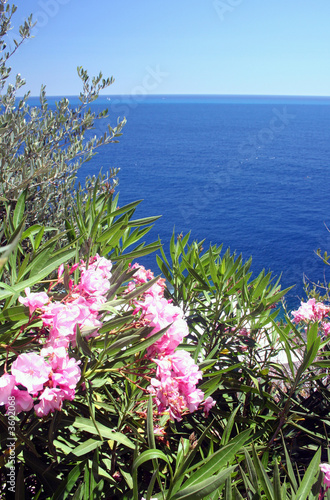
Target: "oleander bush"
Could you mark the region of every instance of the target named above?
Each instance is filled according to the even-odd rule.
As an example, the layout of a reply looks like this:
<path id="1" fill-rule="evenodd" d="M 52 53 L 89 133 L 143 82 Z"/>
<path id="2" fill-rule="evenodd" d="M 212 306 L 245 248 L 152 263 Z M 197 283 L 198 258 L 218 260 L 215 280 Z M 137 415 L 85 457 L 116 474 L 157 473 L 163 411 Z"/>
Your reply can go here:
<path id="1" fill-rule="evenodd" d="M 250 262 L 216 244 L 203 249 L 205 242 L 192 240 L 190 234 L 173 235 L 168 250 L 158 241 L 148 244 L 143 240 L 159 216 L 133 217 L 140 200 L 121 207 L 115 190 L 116 172 L 88 179 L 84 187 L 76 185 L 76 174 L 82 162 L 88 159 L 97 146 L 117 140 L 124 122 L 102 139 L 85 140 L 85 134 L 99 117 L 84 109 L 113 80 L 90 79 L 83 69 L 78 70 L 84 84 L 80 108 L 73 110 L 65 98 L 58 103 L 56 112 L 49 111 L 43 87 L 39 107 L 28 107 L 28 95 L 18 102 L 16 92 L 24 82 L 18 76 L 14 86 L 6 84 L 10 70 L 6 62 L 30 33 L 34 23 L 30 17 L 21 29 L 13 51 L 6 52 L 5 39 L 15 7 L 1 1 L 1 95 L 0 134 L 1 152 L 0 303 L 0 454 L 1 498 L 36 499 L 221 499 L 307 499 L 330 498 L 330 476 L 328 435 L 330 410 L 328 337 L 330 330 L 328 296 L 321 297 L 314 289 L 297 311 L 278 315 L 285 291 L 269 272 L 253 277 Z M 156 250 L 159 276 L 138 263 L 141 257 Z"/>
<path id="2" fill-rule="evenodd" d="M 61 233 L 44 241 L 39 230 L 21 227 L 24 220 L 24 195 L 19 199 L 13 214 L 6 219 L 6 248 L 2 249 L 2 272 L 10 277 L 10 282 L 1 282 L 0 350 L 2 359 L 2 375 L 0 379 L 1 429 L 3 483 L 9 485 L 11 467 L 15 467 L 15 492 L 22 498 L 114 498 L 245 498 L 318 498 L 322 480 L 319 463 L 327 460 L 327 390 L 326 369 L 329 363 L 326 342 L 318 333 L 327 329 L 328 308 L 312 299 L 296 312 L 286 325 L 277 323 L 274 304 L 286 293 L 264 273 L 252 280 L 249 263 L 214 246 L 203 252 L 201 242 L 189 242 L 189 235 L 172 239 L 168 257 L 162 248 L 159 262 L 168 283 L 131 261 L 160 246 L 157 242 L 149 246 L 139 242 L 154 219 L 132 219 L 136 202 L 117 210 L 117 196 L 107 191 L 89 200 L 67 223 L 71 231 L 69 244 L 55 248 Z M 313 396 L 324 399 L 322 417 L 316 404 L 308 406 L 304 401 Z M 285 367 L 278 361 L 285 352 Z"/>

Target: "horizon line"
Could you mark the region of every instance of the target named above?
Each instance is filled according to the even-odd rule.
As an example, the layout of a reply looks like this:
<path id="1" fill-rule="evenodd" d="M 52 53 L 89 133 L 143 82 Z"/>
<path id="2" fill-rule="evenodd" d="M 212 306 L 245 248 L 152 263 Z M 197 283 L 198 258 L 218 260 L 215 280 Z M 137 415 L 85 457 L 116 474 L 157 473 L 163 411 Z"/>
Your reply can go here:
<path id="1" fill-rule="evenodd" d="M 119 96 L 126 97 L 137 97 L 141 99 L 145 98 L 158 97 L 165 97 L 169 96 L 176 97 L 220 97 L 261 97 L 265 98 L 269 97 L 274 98 L 308 98 L 325 99 L 329 99 L 330 95 L 326 95 L 288 94 L 221 94 L 205 93 L 207 94 L 199 93 L 177 93 L 147 94 L 117 93 L 111 94 L 101 94 L 97 97 L 115 97 Z M 78 97 L 79 99 L 80 94 L 55 94 L 46 96 L 46 98 L 59 97 Z M 35 95 L 31 95 L 28 97 L 35 98 L 40 97 L 40 93 Z M 21 95 L 16 97 L 24 97 L 25 93 Z"/>

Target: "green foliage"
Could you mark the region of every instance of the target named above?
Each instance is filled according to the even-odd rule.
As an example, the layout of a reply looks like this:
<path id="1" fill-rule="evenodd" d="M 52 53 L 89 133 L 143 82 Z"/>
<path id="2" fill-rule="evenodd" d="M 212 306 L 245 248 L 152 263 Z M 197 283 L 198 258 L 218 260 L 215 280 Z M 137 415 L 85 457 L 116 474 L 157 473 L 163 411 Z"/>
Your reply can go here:
<path id="1" fill-rule="evenodd" d="M 154 415 L 152 401 L 145 395 L 151 366 L 144 361 L 143 351 L 165 332 L 159 332 L 153 339 L 147 338 L 149 327 L 136 328 L 130 302 L 155 282 L 149 283 L 125 296 L 123 292 L 132 276 L 127 264 L 135 257 L 158 248 L 159 243 L 144 245 L 141 240 L 156 218 L 133 219 L 138 201 L 118 209 L 118 198 L 108 189 L 101 193 L 96 185 L 88 194 L 86 203 L 81 203 L 82 194 L 77 193 L 76 207 L 66 220 L 66 233 L 40 225 L 25 227 L 24 192 L 13 210 L 6 205 L 5 236 L 8 245 L 2 251 L 2 276 L 8 279 L 1 283 L 2 312 L 0 316 L 0 352 L 10 362 L 20 352 L 31 349 L 31 331 L 38 326 L 38 321 L 30 322 L 24 306 L 17 305 L 17 298 L 26 286 L 41 290 L 48 286 L 48 279 L 60 264 L 85 259 L 94 254 L 110 255 L 115 264 L 107 303 L 103 306 L 104 320 L 98 337 L 85 342 L 86 331 L 77 331 L 77 346 L 72 354 L 82 362 L 85 391 L 80 389 L 75 400 L 67 404 L 63 410 L 41 420 L 31 414 L 18 420 L 17 453 L 26 484 L 31 485 L 36 481 L 42 498 L 105 498 L 109 495 L 114 498 L 163 498 L 167 499 L 194 498 L 300 498 L 311 487 L 315 494 L 322 481 L 318 471 L 321 450 L 313 459 L 317 447 L 327 448 L 327 439 L 323 427 L 329 425 L 328 415 L 317 416 L 301 402 L 305 388 L 330 400 L 324 381 L 324 370 L 329 366 L 327 344 L 318 337 L 316 325 L 308 327 L 306 337 L 287 317 L 287 324 L 276 322 L 276 311 L 271 306 L 285 293 L 265 272 L 253 279 L 249 263 L 213 245 L 204 253 L 199 242 L 189 244 L 188 237 L 170 242 L 171 266 L 163 250 L 159 264 L 171 280 L 167 295 L 185 307 L 190 333 L 182 346 L 191 352 L 203 373 L 202 390 L 218 402 L 212 410 L 213 421 L 208 425 L 199 412 L 186 415 L 180 423 L 166 423 L 164 438 L 154 434 L 154 425 L 162 425 L 167 421 Z M 280 351 L 286 354 L 286 368 L 276 359 Z M 2 414 L 2 442 L 6 443 L 5 418 Z M 292 446 L 294 440 L 299 443 L 299 436 L 307 436 L 296 451 Z M 4 465 L 7 457 L 4 452 L 0 465 Z M 68 241 L 64 246 L 60 241 L 62 237 Z M 284 446 L 279 439 L 283 435 Z"/>
<path id="2" fill-rule="evenodd" d="M 314 456 L 303 477 L 294 473 L 291 464 L 287 471 L 285 464 L 274 462 L 273 470 L 271 470 L 269 464 L 264 465 L 260 459 L 254 447 L 252 447 L 252 458 L 246 449 L 244 449 L 245 459 L 240 465 L 240 472 L 244 486 L 240 494 L 244 494 L 244 497 L 240 496 L 249 500 L 295 500 L 318 499 L 322 483 L 322 474 L 319 469 L 320 457 L 320 449 Z M 229 483 L 225 485 L 225 499 L 230 498 L 235 498 L 236 486 Z"/>
<path id="3" fill-rule="evenodd" d="M 223 443 L 217 451 L 207 438 L 211 425 L 197 440 L 192 436 L 184 442 L 175 440 L 169 445 L 157 442 L 153 429 L 155 423 L 151 399 L 144 396 L 149 379 L 142 376 L 151 372 L 143 356 L 144 349 L 162 335 L 164 330 L 148 339 L 149 327 L 136 328 L 129 305 L 131 300 L 153 284 L 154 280 L 130 294 L 122 295 L 133 272 L 124 270 L 124 261 L 118 259 L 112 277 L 108 301 L 104 306 L 104 320 L 98 336 L 87 343 L 84 338 L 87 332 L 77 332 L 77 345 L 71 355 L 81 360 L 83 371 L 81 383 L 85 383 L 85 391 L 81 386 L 75 399 L 61 411 L 39 420 L 31 412 L 26 417 L 20 416 L 17 422 L 16 452 L 28 492 L 37 481 L 40 498 L 65 498 L 73 494 L 78 498 L 105 498 L 110 495 L 114 498 L 139 498 L 150 477 L 149 498 L 154 488 L 163 490 L 164 498 L 202 498 L 221 486 L 236 468 L 229 465 L 235 461 L 238 452 L 248 439 L 249 431 Z M 44 253 L 49 255 L 43 271 L 49 274 L 61 263 L 74 258 L 80 247 L 79 233 L 73 240 L 68 250 L 61 248 L 56 262 L 51 259 L 52 246 L 49 239 L 37 246 L 36 238 L 40 232 L 23 232 L 22 219 L 15 222 L 20 229 L 15 245 L 11 244 L 7 251 L 11 250 L 3 269 L 11 275 L 14 267 L 14 260 L 19 261 L 21 249 L 27 239 L 31 245 L 24 253 L 28 261 L 19 279 L 15 273 L 10 286 L 4 288 L 2 300 L 3 307 L 0 319 L 0 345 L 3 356 L 10 363 L 18 354 L 33 347 L 32 331 L 38 327 L 38 320 L 30 321 L 24 306 L 15 306 L 18 294 L 27 283 L 35 289 L 42 287 L 39 275 L 26 271 Z M 104 234 L 116 223 L 116 218 L 107 216 L 101 196 L 100 203 L 92 198 L 88 207 L 100 207 L 106 221 L 103 225 L 97 209 L 90 213 L 91 218 L 100 222 L 98 230 L 89 232 L 90 248 L 79 253 L 86 258 L 91 252 L 102 248 Z M 121 237 L 117 239 L 116 255 L 122 253 L 120 241 L 126 242 L 128 217 L 124 217 L 125 224 L 118 229 Z M 6 441 L 6 418 L 1 414 L 0 421 L 2 428 L 0 439 L 4 446 Z M 131 217 L 131 208 L 122 207 L 119 218 L 128 211 Z M 6 454 L 5 450 L 0 460 L 0 466 L 5 466 Z M 141 227 L 141 221 L 134 221 L 131 227 Z M 7 227 L 6 238 L 13 241 Z M 145 412 L 147 416 L 147 430 L 144 419 Z M 122 482 L 114 478 L 120 475 Z M 131 235 L 131 245 L 135 241 Z"/>
<path id="4" fill-rule="evenodd" d="M 70 242 L 77 242 L 81 254 L 88 257 L 97 253 L 103 256 L 108 256 L 115 261 L 123 260 L 127 261 L 136 259 L 160 248 L 160 242 L 154 242 L 148 245 L 142 242 L 132 249 L 131 247 L 143 238 L 149 231 L 159 216 L 137 219 L 132 219 L 136 208 L 142 200 L 120 207 L 118 205 L 118 195 L 114 196 L 112 189 L 108 189 L 102 185 L 100 178 L 94 181 L 93 189 L 88 190 L 87 195 L 77 192 L 75 205 L 65 222 L 68 237 Z"/>
<path id="5" fill-rule="evenodd" d="M 324 452 L 328 445 L 327 431 L 329 424 L 329 399 L 328 382 L 329 353 L 326 339 L 322 340 L 318 334 L 318 323 L 309 325 L 307 331 L 293 324 L 288 315 L 282 323 L 277 322 L 278 311 L 273 306 L 283 297 L 287 290 L 281 290 L 277 280 L 274 284 L 270 274 L 263 272 L 254 279 L 250 270 L 251 261 L 243 262 L 240 256 L 231 255 L 229 250 L 221 254 L 222 247 L 212 245 L 205 252 L 202 247 L 203 242 L 189 242 L 189 236 L 181 234 L 175 242 L 174 234 L 170 244 L 170 258 L 163 252 L 157 263 L 170 284 L 168 295 L 174 302 L 184 307 L 190 328 L 190 334 L 183 346 L 191 352 L 203 372 L 202 390 L 218 402 L 213 411 L 213 441 L 220 437 L 222 444 L 228 437 L 228 433 L 253 429 L 253 434 L 264 457 L 272 458 L 275 463 L 280 456 L 284 467 L 291 460 L 300 474 L 313 458 L 316 449 L 321 446 Z M 191 428 L 196 433 L 202 430 L 201 420 L 193 415 L 188 417 Z M 229 487 L 233 499 L 241 491 L 244 474 L 240 480 Z M 283 456 L 283 447 L 279 440 L 281 432 L 290 452 L 290 456 Z"/>
<path id="6" fill-rule="evenodd" d="M 64 98 L 57 102 L 55 111 L 48 108 L 44 85 L 40 88 L 40 106 L 30 106 L 28 103 L 29 91 L 20 100 L 16 96 L 18 91 L 26 82 L 17 74 L 15 84 L 6 84 L 11 72 L 7 62 L 25 40 L 30 37 L 33 24 L 31 16 L 19 29 L 20 41 L 14 41 L 15 47 L 11 52 L 6 49 L 6 36 L 11 27 L 11 18 L 17 7 L 2 2 L 0 16 L 0 141 L 1 148 L 0 167 L 0 210 L 1 220 L 5 215 L 4 200 L 13 208 L 23 192 L 25 192 L 25 216 L 29 225 L 46 223 L 63 229 L 63 220 L 71 211 L 76 202 L 75 192 L 76 174 L 81 165 L 92 157 L 99 146 L 116 142 L 126 121 L 118 122 L 117 127 L 108 126 L 108 131 L 99 137 L 95 136 L 86 141 L 86 133 L 94 128 L 97 121 L 107 117 L 107 109 L 95 115 L 87 106 L 98 97 L 99 93 L 113 83 L 113 78 L 104 79 L 101 72 L 96 78 L 90 78 L 84 68 L 78 67 L 78 75 L 82 81 L 83 89 L 80 95 L 80 105 L 73 109 L 68 99 Z M 113 180 L 117 172 L 111 169 L 109 176 L 103 178 L 103 184 L 115 185 Z"/>

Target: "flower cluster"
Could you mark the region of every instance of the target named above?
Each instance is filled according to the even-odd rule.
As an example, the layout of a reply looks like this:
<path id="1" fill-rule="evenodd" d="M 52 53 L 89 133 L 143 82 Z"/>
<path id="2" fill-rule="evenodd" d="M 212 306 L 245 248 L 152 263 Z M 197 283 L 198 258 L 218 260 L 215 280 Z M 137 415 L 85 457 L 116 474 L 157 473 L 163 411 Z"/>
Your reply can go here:
<path id="1" fill-rule="evenodd" d="M 17 413 L 34 409 L 37 416 L 42 417 L 55 410 L 61 410 L 64 400 L 74 400 L 77 385 L 81 377 L 80 362 L 69 356 L 70 348 L 76 345 L 77 326 L 84 334 L 85 338 L 95 336 L 102 324 L 99 312 L 109 291 L 112 265 L 110 261 L 97 255 L 89 260 L 88 264 L 82 261 L 70 268 L 64 281 L 64 266 L 59 266 L 57 282 L 51 284 L 49 291 L 56 285 L 66 282 L 69 292 L 61 301 L 55 301 L 47 292 L 33 293 L 29 288 L 25 288 L 25 297 L 20 297 L 19 302 L 28 308 L 31 321 L 37 318 L 42 321 L 42 327 L 38 329 L 37 337 L 42 345 L 39 353 L 34 351 L 20 354 L 11 365 L 10 373 L 6 371 L 0 379 L 0 405 L 8 405 L 8 398 L 15 396 L 15 409 Z M 204 393 L 196 387 L 203 374 L 187 351 L 176 349 L 188 333 L 188 328 L 181 309 L 164 298 L 165 279 L 159 279 L 141 296 L 134 301 L 134 312 L 142 322 L 152 328 L 150 336 L 165 329 L 164 334 L 147 349 L 147 357 L 157 364 L 156 376 L 150 380 L 149 392 L 154 393 L 159 412 L 169 412 L 170 418 L 180 420 L 185 411 L 193 412 L 202 404 L 206 416 L 215 402 L 209 397 L 204 401 Z M 130 267 L 136 272 L 128 286 L 128 292 L 153 279 L 153 273 L 136 264 Z M 77 285 L 70 277 L 78 269 L 80 273 L 80 279 Z"/>
<path id="2" fill-rule="evenodd" d="M 149 391 L 156 395 L 156 401 L 159 412 L 168 412 L 171 419 L 181 420 L 184 411 L 193 412 L 203 403 L 205 415 L 216 402 L 210 397 L 204 401 L 204 393 L 195 386 L 202 377 L 202 373 L 188 352 L 183 350 L 174 351 L 189 333 L 187 324 L 183 316 L 182 310 L 164 298 L 164 280 L 160 279 L 146 291 L 142 299 L 135 302 L 135 312 L 141 314 L 141 318 L 149 326 L 153 328 L 150 335 L 154 335 L 161 330 L 168 327 L 165 333 L 147 349 L 147 356 L 157 364 L 156 378 L 152 378 Z M 130 283 L 129 290 L 152 279 L 153 275 L 150 271 L 146 271 L 142 265 L 133 276 L 134 282 Z"/>
<path id="3" fill-rule="evenodd" d="M 320 322 L 321 329 L 327 337 L 330 333 L 330 323 L 324 320 L 329 318 L 330 307 L 325 305 L 320 302 L 316 302 L 315 298 L 311 298 L 306 303 L 302 302 L 298 310 L 292 311 L 293 321 L 297 323 L 302 322 L 306 323 L 311 322 Z"/>
<path id="4" fill-rule="evenodd" d="M 8 406 L 8 398 L 15 396 L 15 413 L 32 410 L 33 406 L 37 416 L 42 417 L 55 409 L 60 410 L 64 400 L 73 400 L 75 396 L 75 388 L 80 379 L 81 374 L 78 362 L 73 358 L 69 358 L 65 348 L 49 348 L 41 350 L 41 355 L 33 352 L 20 354 L 13 363 L 11 369 L 11 374 L 6 373 L 0 379 L 0 404 Z M 35 404 L 36 400 L 40 402 Z"/>
<path id="5" fill-rule="evenodd" d="M 201 390 L 196 388 L 197 381 L 202 378 L 202 374 L 188 352 L 183 350 L 180 350 L 172 354 L 165 355 L 153 360 L 157 365 L 156 377 L 151 380 L 152 392 L 155 392 L 159 412 L 169 411 L 170 418 L 180 420 L 183 412 L 187 409 L 191 412 L 195 411 L 204 398 L 204 394 Z"/>
<path id="6" fill-rule="evenodd" d="M 0 379 L 0 405 L 7 405 L 9 396 L 15 396 L 15 407 L 16 413 L 32 410 L 33 406 L 37 416 L 42 417 L 55 410 L 60 410 L 64 400 L 73 400 L 75 396 L 75 389 L 81 377 L 79 361 L 69 357 L 69 345 L 75 346 L 76 332 L 77 326 L 90 335 L 94 335 L 102 324 L 99 319 L 99 308 L 106 300 L 106 295 L 110 287 L 109 280 L 111 276 L 111 262 L 97 255 L 89 260 L 88 266 L 83 262 L 72 267 L 69 272 L 70 275 L 79 267 L 81 275 L 78 285 L 74 285 L 73 280 L 69 281 L 70 293 L 60 302 L 51 300 L 46 292 L 32 293 L 29 288 L 25 289 L 25 297 L 20 297 L 19 302 L 29 308 L 30 318 L 36 316 L 42 319 L 42 331 L 47 332 L 40 353 L 32 352 L 20 354 L 11 366 L 11 374 L 5 373 Z M 60 281 L 65 267 L 60 266 L 58 273 L 57 285 Z"/>
<path id="7" fill-rule="evenodd" d="M 324 474 L 324 479 L 323 477 L 324 484 L 328 489 L 330 486 L 330 465 L 326 463 L 322 463 L 319 467 Z"/>

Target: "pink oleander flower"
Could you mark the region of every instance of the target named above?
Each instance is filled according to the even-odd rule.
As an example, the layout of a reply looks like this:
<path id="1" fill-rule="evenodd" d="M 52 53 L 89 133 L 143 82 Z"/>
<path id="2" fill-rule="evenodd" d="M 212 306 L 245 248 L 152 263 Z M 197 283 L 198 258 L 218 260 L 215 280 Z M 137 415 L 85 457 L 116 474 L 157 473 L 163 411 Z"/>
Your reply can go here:
<path id="1" fill-rule="evenodd" d="M 49 298 L 47 294 L 45 292 L 33 293 L 30 292 L 30 288 L 29 287 L 24 289 L 26 296 L 27 297 L 19 297 L 18 300 L 19 302 L 27 307 L 29 307 L 30 314 L 31 314 L 37 309 L 43 308 L 43 306 L 49 302 Z"/>
<path id="2" fill-rule="evenodd" d="M 70 344 L 70 339 L 66 337 L 62 337 L 50 336 L 48 339 L 46 346 L 51 346 L 55 348 L 59 348 L 63 347 L 66 351 L 69 348 Z M 71 337 L 72 345 L 75 346 L 75 340 L 72 338 Z"/>
<path id="3" fill-rule="evenodd" d="M 247 337 L 249 336 L 249 331 L 245 328 L 243 328 L 239 330 L 238 334 L 242 336 Z"/>
<path id="4" fill-rule="evenodd" d="M 64 264 L 61 264 L 58 269 L 58 279 L 59 281 L 62 276 L 64 272 Z"/>
<path id="5" fill-rule="evenodd" d="M 158 354 L 164 355 L 173 353 L 176 348 L 189 333 L 188 327 L 186 322 L 183 318 L 183 314 L 181 309 L 163 298 L 159 299 L 148 295 L 145 300 L 141 305 L 143 310 L 142 317 L 147 320 L 149 324 L 153 329 L 150 335 L 153 335 L 169 325 L 171 325 L 161 338 L 156 341 L 153 345 L 149 347 L 147 351 L 149 358 Z"/>
<path id="6" fill-rule="evenodd" d="M 34 401 L 32 397 L 29 393 L 28 391 L 21 390 L 17 388 L 14 388 L 12 392 L 11 396 L 15 398 L 14 402 L 12 405 L 15 409 L 15 414 L 17 414 L 23 411 L 30 411 L 33 407 Z M 6 406 L 7 412 L 9 404 L 7 404 Z"/>
<path id="7" fill-rule="evenodd" d="M 170 419 L 181 420 L 182 413 L 187 410 L 191 412 L 196 410 L 204 398 L 204 394 L 201 390 L 196 388 L 196 384 L 202 377 L 202 373 L 187 351 L 182 350 L 169 355 L 164 356 L 153 360 L 157 365 L 156 378 L 151 380 L 151 386 L 148 390 L 156 395 L 156 402 L 159 412 L 169 411 Z"/>
<path id="8" fill-rule="evenodd" d="M 78 289 L 80 293 L 89 296 L 102 296 L 106 295 L 110 288 L 110 283 L 108 278 L 104 277 L 103 271 L 98 269 L 88 268 L 87 270 L 82 272 L 80 281 L 78 285 Z"/>
<path id="9" fill-rule="evenodd" d="M 182 319 L 178 317 L 168 329 L 162 336 L 162 337 L 149 347 L 148 347 L 147 351 L 149 356 L 154 356 L 155 354 L 159 354 L 163 355 L 172 354 L 175 350 L 181 343 L 184 337 L 188 335 L 189 331 L 186 322 Z M 161 329 L 158 323 L 153 330 L 150 335 L 157 333 Z M 163 328 L 169 324 L 168 322 Z M 152 321 L 150 326 L 153 326 Z"/>
<path id="10" fill-rule="evenodd" d="M 95 256 L 90 258 L 89 265 L 88 269 L 92 269 L 94 270 L 101 271 L 103 277 L 109 280 L 111 277 L 112 262 L 104 257 L 100 257 L 97 253 Z"/>
<path id="11" fill-rule="evenodd" d="M 321 463 L 319 467 L 324 474 L 324 484 L 328 487 L 330 487 L 330 464 L 325 463 Z"/>
<path id="12" fill-rule="evenodd" d="M 186 410 L 187 406 L 186 402 L 182 394 L 180 394 L 178 387 L 178 382 L 173 378 L 169 378 L 162 381 L 155 379 L 151 379 L 151 385 L 149 388 L 149 392 L 156 395 L 156 404 L 157 404 L 159 413 L 164 413 L 162 412 L 168 411 L 171 419 L 180 421 L 182 418 L 182 413 Z"/>
<path id="13" fill-rule="evenodd" d="M 86 298 L 81 296 L 69 304 L 72 306 L 78 306 L 80 312 L 77 321 L 81 329 L 85 328 L 97 330 L 101 325 L 102 327 L 102 322 L 98 320 L 98 310 L 101 305 L 106 301 L 105 297 L 92 297 Z"/>
<path id="14" fill-rule="evenodd" d="M 75 263 L 77 264 L 72 265 L 69 271 L 69 274 L 72 274 L 76 271 L 75 270 L 79 268 L 80 264 L 79 263 Z"/>
<path id="15" fill-rule="evenodd" d="M 39 397 L 40 402 L 35 406 L 35 412 L 38 417 L 42 417 L 47 416 L 51 412 L 55 410 L 61 410 L 64 398 L 66 400 L 64 391 L 58 388 L 52 388 L 46 387 L 45 389 Z"/>
<path id="16" fill-rule="evenodd" d="M 48 358 L 48 361 L 52 369 L 52 373 L 50 378 L 51 384 L 53 388 L 59 388 L 63 391 L 67 391 L 68 396 L 64 399 L 70 399 L 72 394 L 71 390 L 74 390 L 81 377 L 81 371 L 79 367 L 80 361 L 76 361 L 74 358 L 70 358 L 68 355 L 65 347 L 56 347 L 49 345 L 41 350 L 41 355 Z"/>
<path id="17" fill-rule="evenodd" d="M 79 322 L 78 320 L 81 313 L 79 306 L 73 304 L 51 303 L 46 309 L 42 317 L 44 325 L 50 327 L 49 336 L 49 341 L 53 341 L 58 338 L 65 340 L 67 344 L 75 339 L 76 330 L 76 326 Z"/>
<path id="18" fill-rule="evenodd" d="M 327 316 L 330 311 L 330 307 L 320 302 L 319 302 L 315 304 L 315 316 L 316 320 L 321 321 Z"/>
<path id="19" fill-rule="evenodd" d="M 153 428 L 154 435 L 157 436 L 161 436 L 166 435 L 166 431 L 164 427 L 157 425 Z"/>
<path id="20" fill-rule="evenodd" d="M 136 269 L 136 271 L 133 276 L 134 281 L 138 284 L 143 284 L 153 279 L 154 275 L 152 271 L 150 270 L 146 270 L 144 266 L 140 265 L 137 262 L 133 265 L 129 264 L 129 267 L 131 270 Z"/>
<path id="21" fill-rule="evenodd" d="M 180 383 L 189 384 L 194 387 L 202 377 L 202 373 L 188 352 L 184 350 L 179 350 L 172 354 L 164 356 L 158 359 L 153 360 L 157 365 L 156 377 L 162 380 L 170 376 L 174 376 L 177 377 Z"/>
<path id="22" fill-rule="evenodd" d="M 109 280 L 111 277 L 112 262 L 107 259 L 96 254 L 96 256 L 90 258 L 88 269 L 83 261 L 81 265 L 80 264 L 81 278 L 77 288 L 80 293 L 86 296 L 104 296 L 110 288 Z"/>
<path id="23" fill-rule="evenodd" d="M 52 327 L 54 320 L 55 316 L 59 315 L 62 311 L 64 311 L 66 307 L 65 304 L 58 302 L 51 302 L 45 307 L 44 308 L 42 316 L 42 319 L 44 326 L 48 327 Z"/>
<path id="24" fill-rule="evenodd" d="M 11 370 L 12 375 L 15 376 L 16 384 L 20 384 L 27 389 L 30 394 L 36 394 L 43 389 L 43 385 L 48 381 L 51 370 L 51 366 L 47 363 L 43 357 L 35 353 L 24 353 L 19 355 L 12 365 Z"/>
<path id="25" fill-rule="evenodd" d="M 315 299 L 311 299 L 305 303 L 301 303 L 301 306 L 297 309 L 299 310 L 292 311 L 293 319 L 294 322 L 299 323 L 300 321 L 304 321 L 306 322 L 310 321 L 314 317 L 314 313 L 313 308 L 315 304 Z"/>
<path id="26" fill-rule="evenodd" d="M 330 335 L 330 323 L 328 322 L 323 322 L 322 324 L 322 328 L 325 335 L 328 336 Z"/>
<path id="27" fill-rule="evenodd" d="M 8 403 L 8 397 L 10 397 L 16 383 L 15 378 L 14 376 L 7 373 L 0 377 L 0 405 L 3 405 Z"/>
<path id="28" fill-rule="evenodd" d="M 142 266 L 136 263 L 132 266 L 128 266 L 132 269 L 137 269 L 133 277 L 133 281 L 128 284 L 128 292 L 132 291 L 138 286 L 148 282 L 149 281 L 154 278 L 154 274 L 149 270 L 147 270 Z M 156 283 L 155 283 L 145 292 L 145 296 L 150 295 L 155 298 L 162 298 L 164 294 L 165 282 L 166 280 L 162 278 L 159 278 Z M 136 302 L 137 310 L 141 309 L 140 308 L 140 302 Z"/>
<path id="29" fill-rule="evenodd" d="M 209 412 L 214 405 L 215 407 L 216 401 L 211 397 L 207 397 L 204 402 L 203 404 L 205 417 L 208 417 Z"/>
<path id="30" fill-rule="evenodd" d="M 41 350 L 39 354 L 45 358 L 49 358 L 47 360 L 51 367 L 53 371 L 62 366 L 64 363 L 68 355 L 67 353 L 67 349 L 63 346 L 54 346 L 50 344 L 45 345 Z"/>
<path id="31" fill-rule="evenodd" d="M 315 298 L 311 298 L 306 303 L 302 302 L 300 307 L 296 311 L 292 311 L 293 319 L 294 322 L 299 323 L 300 321 L 307 322 L 311 321 L 313 322 L 322 321 L 326 315 L 327 316 L 330 311 L 330 307 L 326 306 L 320 302 L 316 302 Z"/>
<path id="32" fill-rule="evenodd" d="M 61 364 L 57 367 L 53 373 L 52 378 L 53 386 L 60 386 L 60 388 L 64 390 L 69 389 L 75 389 L 75 388 L 81 377 L 81 372 L 79 367 L 79 363 L 74 358 L 70 358 L 67 355 L 66 358 L 61 360 Z"/>
<path id="33" fill-rule="evenodd" d="M 69 303 L 53 303 L 46 307 L 42 317 L 44 325 L 50 328 L 49 335 L 49 343 L 59 346 L 62 345 L 68 347 L 70 341 L 75 347 L 76 329 L 77 324 L 81 330 L 86 329 L 96 332 L 97 330 L 102 324 L 97 318 L 97 314 L 92 303 L 93 310 L 90 309 L 90 303 L 83 297 L 78 297 L 77 299 Z"/>
<path id="34" fill-rule="evenodd" d="M 91 313 L 96 315 L 95 316 L 97 317 L 98 312 L 102 307 L 102 306 L 106 301 L 106 297 L 102 296 L 98 296 L 84 297 L 80 296 L 78 299 L 78 303 L 82 303 L 83 300 L 85 302 L 84 303 Z"/>
<path id="35" fill-rule="evenodd" d="M 202 402 L 204 398 L 204 394 L 201 390 L 196 388 L 194 391 L 189 391 L 185 396 L 187 403 L 187 407 L 190 413 L 191 413 L 197 410 L 199 406 Z"/>

